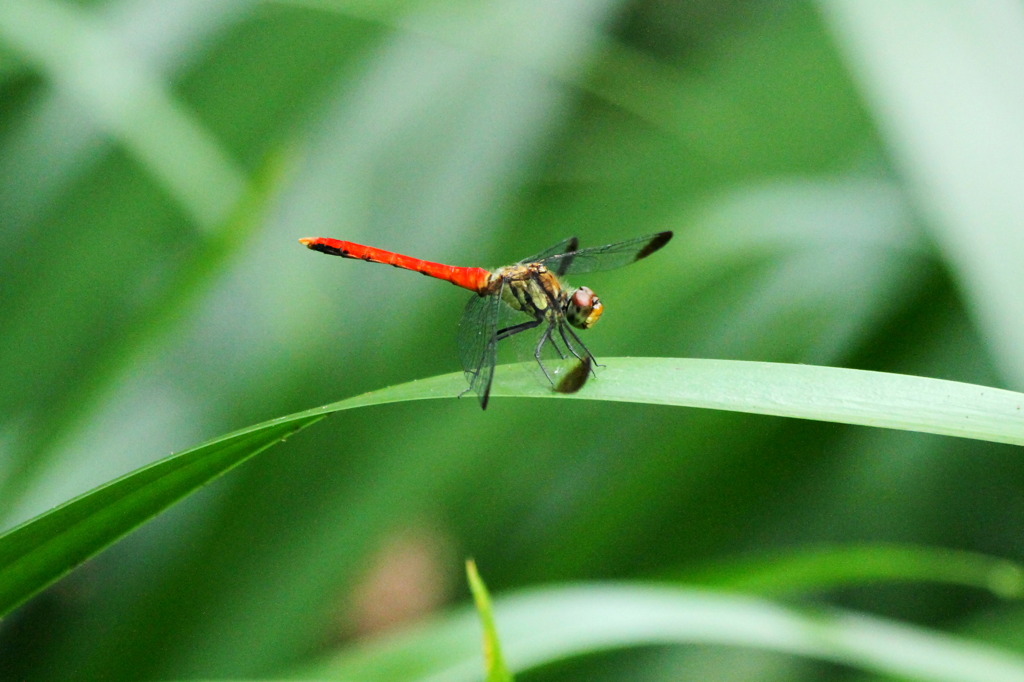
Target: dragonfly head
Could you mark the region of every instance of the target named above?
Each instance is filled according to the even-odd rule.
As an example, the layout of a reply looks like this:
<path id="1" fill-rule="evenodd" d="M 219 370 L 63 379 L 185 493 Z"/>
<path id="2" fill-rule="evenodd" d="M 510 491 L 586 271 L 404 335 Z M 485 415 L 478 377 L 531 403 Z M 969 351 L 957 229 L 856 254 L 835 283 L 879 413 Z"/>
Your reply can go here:
<path id="1" fill-rule="evenodd" d="M 588 329 L 598 321 L 603 311 L 603 304 L 589 287 L 579 287 L 570 296 L 565 311 L 566 317 L 572 326 L 582 329 Z"/>

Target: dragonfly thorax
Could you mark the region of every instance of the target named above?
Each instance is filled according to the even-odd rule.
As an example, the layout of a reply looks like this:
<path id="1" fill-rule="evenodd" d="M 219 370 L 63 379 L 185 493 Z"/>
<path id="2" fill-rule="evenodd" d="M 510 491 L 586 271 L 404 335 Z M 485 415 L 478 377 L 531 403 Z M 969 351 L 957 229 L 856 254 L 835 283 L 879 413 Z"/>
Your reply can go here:
<path id="1" fill-rule="evenodd" d="M 539 320 L 545 320 L 557 324 L 561 318 L 575 328 L 587 329 L 597 322 L 603 311 L 603 304 L 590 288 L 582 287 L 572 290 L 566 287 L 556 275 L 540 263 L 510 265 L 497 271 L 491 285 L 493 290 L 503 283 L 502 296 L 512 308 L 523 312 Z"/>

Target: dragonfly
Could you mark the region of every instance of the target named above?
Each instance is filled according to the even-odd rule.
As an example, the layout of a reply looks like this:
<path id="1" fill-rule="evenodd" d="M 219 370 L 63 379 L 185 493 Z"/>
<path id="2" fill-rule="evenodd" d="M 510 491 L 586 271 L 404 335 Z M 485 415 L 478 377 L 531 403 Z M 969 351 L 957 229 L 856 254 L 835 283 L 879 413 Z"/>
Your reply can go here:
<path id="1" fill-rule="evenodd" d="M 664 247 L 674 235 L 670 230 L 596 247 L 580 248 L 578 237 L 570 237 L 539 253 L 514 264 L 494 269 L 445 265 L 347 241 L 321 237 L 299 239 L 300 243 L 315 251 L 340 257 L 390 265 L 446 281 L 473 292 L 463 314 L 458 336 L 460 359 L 471 391 L 477 393 L 482 408 L 487 409 L 494 376 L 498 342 L 528 331 L 543 328 L 534 346 L 534 356 L 544 375 L 557 391 L 574 392 L 581 388 L 598 363 L 575 330 L 590 329 L 603 314 L 604 305 L 590 287 L 571 288 L 562 277 L 620 268 L 647 257 Z M 557 385 L 542 358 L 543 351 L 549 344 L 563 361 L 571 355 L 579 362 Z M 501 324 L 511 310 L 521 321 L 505 326 Z"/>

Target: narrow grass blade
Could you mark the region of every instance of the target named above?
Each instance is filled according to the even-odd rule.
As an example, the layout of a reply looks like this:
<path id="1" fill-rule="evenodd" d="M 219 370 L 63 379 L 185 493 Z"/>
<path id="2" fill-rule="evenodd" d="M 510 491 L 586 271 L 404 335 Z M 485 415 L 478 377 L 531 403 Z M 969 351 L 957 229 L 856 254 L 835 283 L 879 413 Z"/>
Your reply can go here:
<path id="1" fill-rule="evenodd" d="M 480 576 L 474 561 L 468 560 L 466 566 L 468 581 L 481 622 L 483 628 L 484 646 L 484 657 L 487 675 L 486 682 L 513 682 L 513 678 L 504 660 L 502 653 L 490 597 L 485 584 Z"/>

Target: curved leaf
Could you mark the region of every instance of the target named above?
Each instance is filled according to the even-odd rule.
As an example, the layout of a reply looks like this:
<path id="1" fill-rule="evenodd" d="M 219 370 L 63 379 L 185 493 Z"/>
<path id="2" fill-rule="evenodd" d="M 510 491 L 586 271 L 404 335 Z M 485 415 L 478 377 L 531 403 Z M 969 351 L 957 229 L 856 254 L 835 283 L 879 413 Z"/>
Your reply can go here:
<path id="1" fill-rule="evenodd" d="M 932 378 L 831 367 L 741 361 L 670 358 L 607 358 L 597 377 L 576 394 L 560 395 L 529 379 L 526 372 L 499 373 L 491 397 L 536 397 L 601 400 L 708 408 L 907 430 L 1024 445 L 1024 393 Z M 416 399 L 447 397 L 463 390 L 462 375 L 450 374 L 391 387 L 328 405 L 312 412 L 324 413 L 359 406 Z"/>
<path id="2" fill-rule="evenodd" d="M 825 545 L 713 564 L 700 570 L 678 574 L 687 583 L 768 595 L 788 595 L 885 582 L 903 581 L 944 583 L 983 589 L 1003 598 L 1019 598 L 1024 596 L 1024 567 L 1015 562 L 967 551 L 902 544 L 864 544 L 860 545 Z"/>
<path id="3" fill-rule="evenodd" d="M 560 394 L 526 379 L 523 372 L 511 372 L 497 384 L 492 395 L 603 400 L 712 408 L 911 430 L 1024 445 L 1024 395 L 1010 391 L 936 379 L 836 368 L 733 361 L 656 358 L 613 358 L 578 394 Z M 403 401 L 454 397 L 463 392 L 464 380 L 460 372 L 398 385 L 259 424 L 164 459 L 79 497 L 0 536 L 0 613 L 5 613 L 161 511 L 276 442 L 335 411 Z"/>
<path id="4" fill-rule="evenodd" d="M 1024 679 L 1024 658 L 947 635 L 898 624 L 881 618 L 839 611 L 802 612 L 763 600 L 692 589 L 607 585 L 591 585 L 530 591 L 496 601 L 496 614 L 507 659 L 517 671 L 583 654 L 626 647 L 673 644 L 710 644 L 751 647 L 844 664 L 863 670 L 921 680 L 952 682 L 998 682 Z M 476 625 L 471 614 L 461 614 L 411 633 L 342 654 L 314 670 L 304 671 L 308 677 L 339 679 L 444 680 L 448 682 L 479 680 L 482 663 L 474 632 Z"/>

